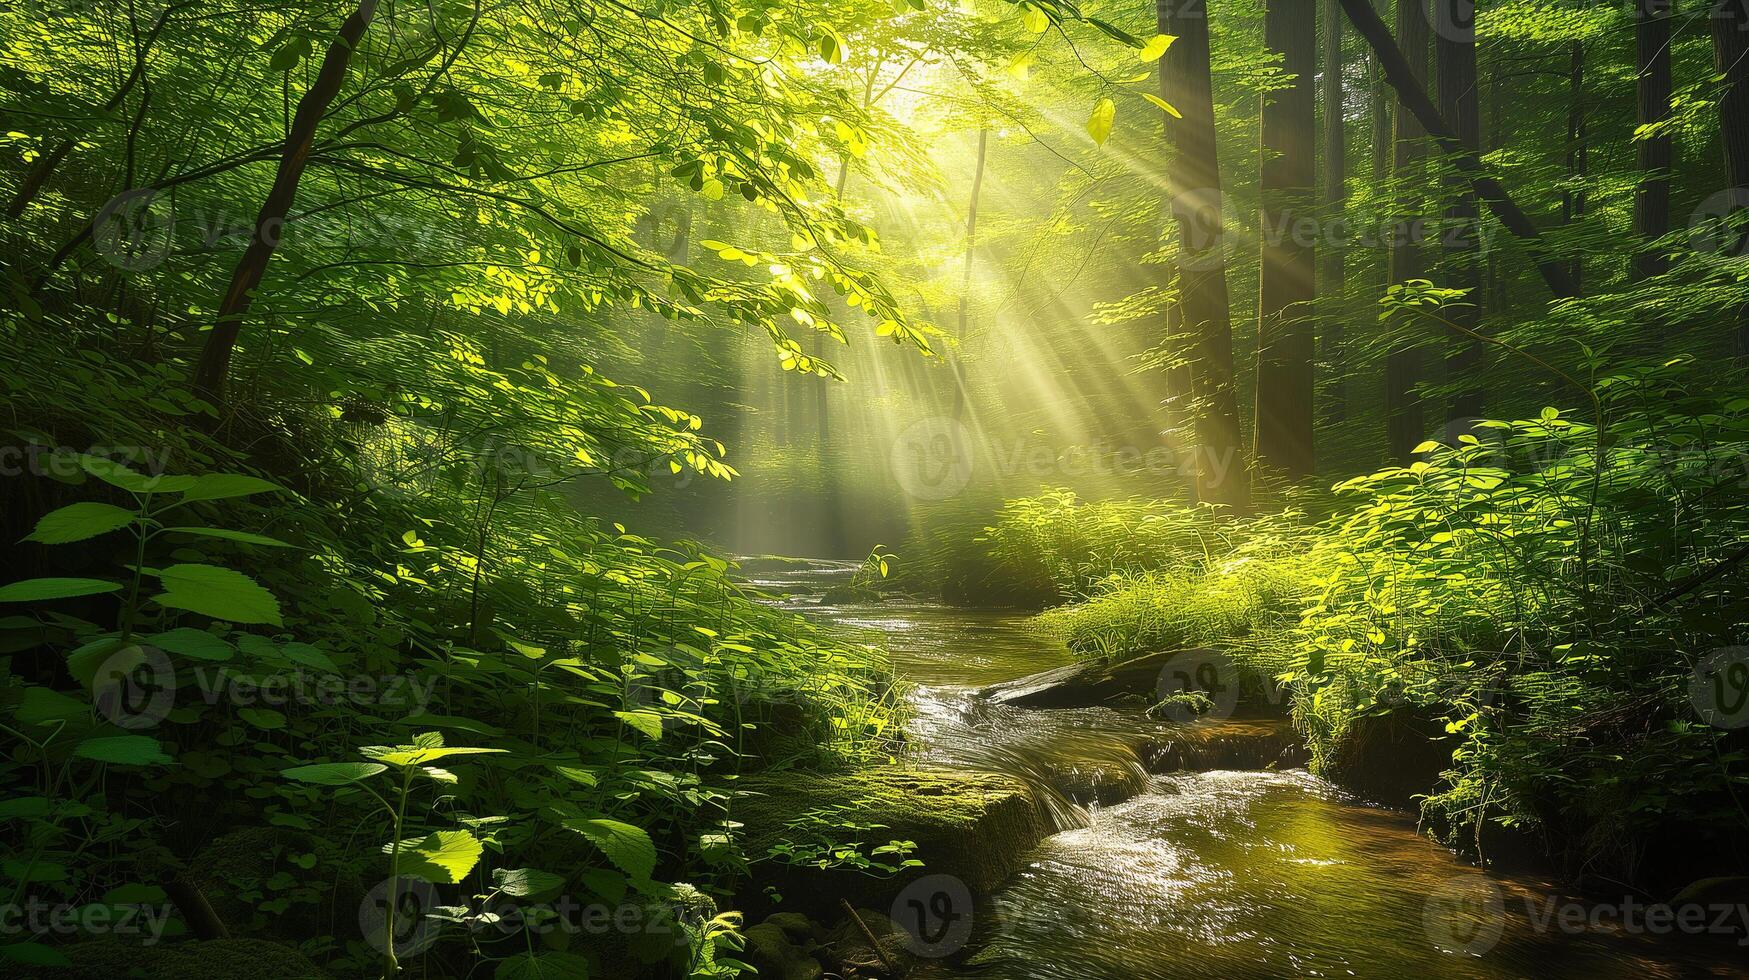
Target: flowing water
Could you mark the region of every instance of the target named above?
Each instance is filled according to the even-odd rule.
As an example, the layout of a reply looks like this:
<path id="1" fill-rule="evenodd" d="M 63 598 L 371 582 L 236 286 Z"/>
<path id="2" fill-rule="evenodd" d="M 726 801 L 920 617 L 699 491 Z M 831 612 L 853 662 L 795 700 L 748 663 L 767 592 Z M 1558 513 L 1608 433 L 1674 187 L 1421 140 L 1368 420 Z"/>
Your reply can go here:
<path id="1" fill-rule="evenodd" d="M 978 688 L 1070 662 L 1069 652 L 1028 630 L 1021 614 L 953 608 L 916 601 L 826 602 L 825 593 L 848 580 L 852 565 L 818 562 L 780 566 L 754 564 L 753 583 L 818 621 L 869 631 L 883 640 L 897 673 L 914 685 L 912 739 L 924 761 L 1001 773 L 1028 781 L 1057 830 L 976 913 L 970 960 L 932 975 L 1014 980 L 1163 980 L 1183 978 L 1410 977 L 1438 978 L 1749 977 L 1749 949 L 1730 938 L 1657 936 L 1646 917 L 1645 898 L 1572 901 L 1531 877 L 1483 873 L 1419 833 L 1407 815 L 1364 805 L 1300 768 L 1281 725 L 1247 721 L 1167 727 L 1124 709 L 1017 709 L 980 698 Z M 1749 925 L 1749 909 L 1726 906 L 1705 911 L 1707 923 L 1728 915 L 1739 931 Z"/>

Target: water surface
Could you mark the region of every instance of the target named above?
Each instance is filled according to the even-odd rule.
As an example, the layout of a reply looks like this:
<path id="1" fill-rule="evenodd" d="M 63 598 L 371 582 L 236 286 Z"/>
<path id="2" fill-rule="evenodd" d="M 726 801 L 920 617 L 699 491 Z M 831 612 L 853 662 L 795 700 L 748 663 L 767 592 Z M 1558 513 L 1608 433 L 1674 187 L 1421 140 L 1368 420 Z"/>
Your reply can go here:
<path id="1" fill-rule="evenodd" d="M 995 980 L 1179 980 L 1183 978 L 1607 978 L 1749 977 L 1749 950 L 1726 939 L 1676 940 L 1624 932 L 1608 914 L 1570 931 L 1559 927 L 1562 908 L 1598 909 L 1597 901 L 1570 902 L 1542 880 L 1482 872 L 1418 832 L 1410 816 L 1365 805 L 1301 769 L 1158 773 L 1173 759 L 1190 768 L 1223 755 L 1223 736 L 1257 738 L 1240 724 L 1165 727 L 1133 709 L 1027 710 L 993 704 L 974 693 L 982 687 L 1071 662 L 1071 653 L 1036 632 L 1015 612 L 958 609 L 921 601 L 822 602 L 829 590 L 848 581 L 854 565 L 822 562 L 763 569 L 750 578 L 780 603 L 826 623 L 862 630 L 889 649 L 896 671 L 914 685 L 911 739 L 925 762 L 1011 774 L 1032 784 L 1057 832 L 1042 842 L 1008 883 L 976 909 L 970 959 L 930 975 Z"/>

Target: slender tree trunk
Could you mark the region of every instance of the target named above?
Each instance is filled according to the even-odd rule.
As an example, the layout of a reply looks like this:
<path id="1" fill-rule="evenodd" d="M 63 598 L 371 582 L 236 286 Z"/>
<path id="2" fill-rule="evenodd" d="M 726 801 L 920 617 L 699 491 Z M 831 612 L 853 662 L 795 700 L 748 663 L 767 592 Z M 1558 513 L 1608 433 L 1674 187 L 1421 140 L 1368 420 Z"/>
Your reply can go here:
<path id="1" fill-rule="evenodd" d="M 1571 186 L 1563 192 L 1562 224 L 1574 224 L 1586 216 L 1587 198 L 1583 185 L 1588 176 L 1587 123 L 1584 80 L 1585 54 L 1583 42 L 1573 41 L 1570 45 L 1569 74 L 1569 102 L 1566 164 L 1567 178 Z M 1568 270 L 1576 288 L 1583 289 L 1583 253 L 1574 256 Z"/>
<path id="2" fill-rule="evenodd" d="M 1176 148 L 1168 176 L 1173 210 L 1180 236 L 1179 291 L 1181 317 L 1191 344 L 1191 370 L 1198 442 L 1198 496 L 1202 501 L 1227 504 L 1240 511 L 1248 507 L 1248 478 L 1238 406 L 1225 267 L 1221 183 L 1218 168 L 1210 59 L 1210 30 L 1203 0 L 1159 0 L 1157 8 L 1179 40 L 1162 67 L 1168 89 L 1183 117 L 1169 122 L 1169 138 Z"/>
<path id="3" fill-rule="evenodd" d="M 1437 87 L 1441 114 L 1452 125 L 1465 148 L 1474 153 L 1481 142 L 1473 0 L 1435 0 Z M 1446 179 L 1454 193 L 1445 215 L 1448 227 L 1442 237 L 1448 285 L 1469 290 L 1464 302 L 1449 312 L 1449 318 L 1465 330 L 1476 331 L 1480 328 L 1482 302 L 1479 271 L 1479 215 L 1475 196 L 1461 173 L 1451 172 Z M 1447 382 L 1453 391 L 1447 406 L 1448 430 L 1454 435 L 1482 414 L 1485 401 L 1483 384 L 1484 344 L 1461 330 L 1451 330 L 1446 357 Z"/>
<path id="4" fill-rule="evenodd" d="M 322 118 L 342 86 L 351 57 L 373 17 L 378 0 L 362 0 L 329 45 L 314 83 L 299 101 L 273 183 L 259 211 L 248 246 L 235 270 L 195 370 L 193 382 L 195 390 L 214 404 L 222 403 L 231 358 L 243 319 L 248 315 L 254 295 L 281 237 Z"/>
<path id="5" fill-rule="evenodd" d="M 1366 0 L 1339 0 L 1351 23 L 1379 56 L 1388 81 L 1397 92 L 1401 106 L 1409 112 L 1443 152 L 1467 175 L 1473 191 L 1508 232 L 1523 243 L 1554 296 L 1564 298 L 1578 295 L 1564 264 L 1553 260 L 1536 225 L 1515 202 L 1500 183 L 1483 169 L 1475 153 L 1465 147 L 1428 97 L 1424 86 L 1413 72 L 1411 65 Z"/>
<path id="6" fill-rule="evenodd" d="M 1671 0 L 1636 0 L 1636 16 L 1637 124 L 1642 127 L 1661 123 L 1670 117 L 1672 92 L 1671 45 Z M 1636 141 L 1636 167 L 1641 175 L 1634 206 L 1634 229 L 1637 238 L 1646 243 L 1660 238 L 1670 231 L 1669 178 L 1673 163 L 1673 142 L 1667 134 Z M 1630 274 L 1635 280 L 1667 271 L 1668 261 L 1657 248 L 1642 248 L 1633 257 Z"/>
<path id="7" fill-rule="evenodd" d="M 1323 0 L 1322 87 L 1324 108 L 1323 131 L 1323 195 L 1326 220 L 1340 224 L 1346 199 L 1346 138 L 1344 104 L 1342 17 L 1338 0 Z M 1322 329 L 1323 361 L 1328 368 L 1321 386 L 1325 393 L 1325 418 L 1331 422 L 1340 422 L 1346 417 L 1346 367 L 1344 354 L 1345 258 L 1343 243 L 1330 236 L 1325 236 L 1318 290 L 1323 305 Z"/>
<path id="8" fill-rule="evenodd" d="M 1718 0 L 1710 21 L 1716 73 L 1724 78 L 1722 96 L 1719 104 L 1721 133 L 1732 209 L 1736 209 L 1749 195 L 1749 6 L 1742 0 Z M 1735 323 L 1736 352 L 1740 356 L 1749 356 L 1749 304 L 1737 311 Z"/>
<path id="9" fill-rule="evenodd" d="M 1398 216 L 1393 227 L 1389 255 L 1389 280 L 1394 286 L 1425 276 L 1426 270 L 1421 249 L 1424 221 L 1419 212 L 1423 204 L 1419 187 L 1425 175 L 1424 144 L 1425 132 L 1402 100 L 1395 115 L 1393 177 L 1398 186 Z M 1418 326 L 1399 317 L 1386 322 L 1390 339 L 1385 368 L 1386 441 L 1390 458 L 1403 461 L 1425 436 L 1423 409 L 1415 387 L 1421 379 L 1422 369 Z M 1429 36 L 1425 0 L 1398 0 L 1396 7 L 1396 35 L 1412 81 L 1425 87 Z"/>
<path id="10" fill-rule="evenodd" d="M 1303 229 L 1315 221 L 1316 139 L 1316 7 L 1311 0 L 1270 0 L 1265 13 L 1265 44 L 1284 56 L 1284 71 L 1294 79 L 1288 89 L 1274 93 L 1263 106 L 1261 130 L 1259 311 L 1255 395 L 1255 460 L 1292 477 L 1309 475 L 1313 468 L 1313 417 L 1315 257 L 1314 238 Z"/>

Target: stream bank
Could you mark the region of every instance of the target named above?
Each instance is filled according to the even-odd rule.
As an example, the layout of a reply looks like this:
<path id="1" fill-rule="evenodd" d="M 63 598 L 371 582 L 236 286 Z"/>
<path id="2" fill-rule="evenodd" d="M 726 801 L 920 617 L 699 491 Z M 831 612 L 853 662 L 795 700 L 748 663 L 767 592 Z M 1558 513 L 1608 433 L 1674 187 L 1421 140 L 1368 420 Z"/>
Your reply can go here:
<path id="1" fill-rule="evenodd" d="M 924 865 L 860 887 L 856 900 L 884 920 L 899 920 L 927 975 L 1003 980 L 1427 975 L 1483 978 L 1748 976 L 1732 936 L 1669 938 L 1622 914 L 1629 902 L 1609 903 L 1563 895 L 1548 879 L 1483 873 L 1423 836 L 1407 814 L 1373 806 L 1304 771 L 1291 725 L 1270 717 L 1169 724 L 1148 717 L 1145 709 L 1087 704 L 1042 709 L 1001 702 L 992 690 L 1045 669 L 1074 667 L 1074 658 L 1010 612 L 954 609 L 916 600 L 822 602 L 851 565 L 816 562 L 761 568 L 750 577 L 780 603 L 826 623 L 862 631 L 888 648 L 897 674 L 912 684 L 911 767 L 958 776 L 967 785 L 1003 785 L 1006 801 L 1022 786 L 1037 814 L 1038 840 L 1018 849 L 1017 823 L 983 837 L 974 818 L 956 835 L 917 841 Z M 923 826 L 940 813 L 927 793 L 890 795 L 863 788 L 850 776 L 788 797 L 787 807 L 841 804 L 846 811 L 880 815 L 880 839 Z M 785 906 L 838 920 L 824 887 L 809 905 Z M 859 809 L 886 794 L 887 808 Z"/>

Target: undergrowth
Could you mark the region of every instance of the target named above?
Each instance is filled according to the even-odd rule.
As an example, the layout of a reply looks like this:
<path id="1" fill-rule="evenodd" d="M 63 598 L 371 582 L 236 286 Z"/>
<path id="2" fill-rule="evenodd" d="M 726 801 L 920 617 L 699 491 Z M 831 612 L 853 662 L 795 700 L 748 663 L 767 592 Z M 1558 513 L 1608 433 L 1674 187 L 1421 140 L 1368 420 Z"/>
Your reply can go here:
<path id="1" fill-rule="evenodd" d="M 1338 485 L 1339 510 L 1320 520 L 1295 511 L 1239 518 L 1168 502 L 1084 503 L 1066 490 L 1008 503 L 980 536 L 994 557 L 1049 581 L 1066 603 L 1041 614 L 1035 622 L 1086 657 L 1121 658 L 1182 647 L 1221 647 L 1245 670 L 1283 684 L 1320 771 L 1370 718 L 1412 719 L 1448 734 L 1449 767 L 1426 778 L 1422 816 L 1444 840 L 1474 849 L 1499 825 L 1555 841 L 1572 869 L 1631 878 L 1679 829 L 1727 842 L 1749 825 L 1740 801 L 1748 792 L 1742 735 L 1704 723 L 1690 700 L 1690 683 L 1710 651 L 1743 642 L 1749 594 L 1737 569 L 1749 523 L 1745 460 L 1749 460 L 1749 399 L 1714 396 L 1698 383 L 1693 365 L 1681 360 L 1604 377 L 1596 383 L 1605 430 L 1550 407 L 1533 418 L 1482 422 L 1450 444 L 1426 443 L 1412 465 L 1386 468 Z"/>

